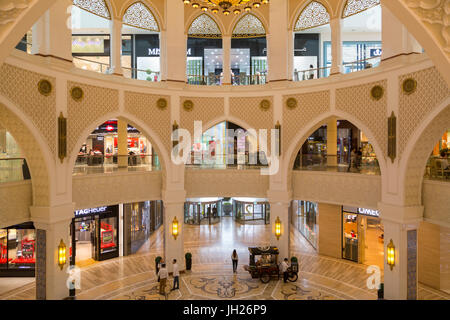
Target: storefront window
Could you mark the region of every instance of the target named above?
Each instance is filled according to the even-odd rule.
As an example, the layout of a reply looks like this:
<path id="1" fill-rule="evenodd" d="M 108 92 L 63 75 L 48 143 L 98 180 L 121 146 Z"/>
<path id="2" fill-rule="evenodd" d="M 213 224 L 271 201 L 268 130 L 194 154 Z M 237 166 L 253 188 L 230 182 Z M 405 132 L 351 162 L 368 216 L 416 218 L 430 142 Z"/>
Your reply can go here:
<path id="1" fill-rule="evenodd" d="M 376 265 L 383 269 L 384 263 L 384 231 L 378 211 L 373 209 L 348 207 L 344 206 L 342 209 L 342 245 L 343 249 L 342 253 L 344 259 L 350 260 L 358 263 L 370 265 Z"/>
<path id="2" fill-rule="evenodd" d="M 34 272 L 36 259 L 36 232 L 32 223 L 25 223 L 23 224 L 4 229 L 0 229 L 0 272 L 4 272 L 13 276 L 34 276 Z"/>
<path id="3" fill-rule="evenodd" d="M 117 251 L 118 250 L 117 243 L 117 236 L 118 238 L 117 231 L 118 227 L 116 223 L 117 223 L 117 218 L 112 217 L 110 218 L 105 218 L 101 219 L 100 224 L 100 244 L 101 254 Z"/>
<path id="4" fill-rule="evenodd" d="M 450 167 L 449 163 L 450 151 L 450 129 L 445 131 L 441 139 L 436 143 L 430 156 L 427 164 L 425 173 L 425 177 L 433 179 L 437 179 L 445 181 L 450 181 Z"/>
<path id="5" fill-rule="evenodd" d="M 295 200 L 292 204 L 292 223 L 305 238 L 313 247 L 313 248 L 317 249 L 318 237 L 318 204 L 313 202 L 303 201 L 299 201 Z"/>
<path id="6" fill-rule="evenodd" d="M 215 224 L 219 222 L 222 215 L 222 199 L 216 198 L 196 198 L 194 199 L 188 199 L 185 203 L 185 215 L 184 220 L 186 224 L 198 225 L 203 224 Z"/>
<path id="7" fill-rule="evenodd" d="M 267 52 L 266 37 L 257 37 L 253 38 L 232 39 L 231 44 L 230 63 L 232 75 L 232 83 L 235 85 L 243 85 L 262 84 L 266 83 L 267 69 Z"/>
<path id="8" fill-rule="evenodd" d="M 259 221 L 263 224 L 267 224 L 270 223 L 270 213 L 269 208 L 270 206 L 268 202 L 264 201 L 264 199 L 253 199 L 250 198 L 246 199 L 233 199 L 233 214 L 235 221 L 242 223 L 250 222 L 254 223 Z"/>
<path id="9" fill-rule="evenodd" d="M 188 45 L 187 58 L 187 78 L 189 84 L 198 85 L 220 85 L 223 69 L 223 59 L 222 40 L 220 39 L 197 38 L 193 37 L 188 37 L 187 47 Z"/>

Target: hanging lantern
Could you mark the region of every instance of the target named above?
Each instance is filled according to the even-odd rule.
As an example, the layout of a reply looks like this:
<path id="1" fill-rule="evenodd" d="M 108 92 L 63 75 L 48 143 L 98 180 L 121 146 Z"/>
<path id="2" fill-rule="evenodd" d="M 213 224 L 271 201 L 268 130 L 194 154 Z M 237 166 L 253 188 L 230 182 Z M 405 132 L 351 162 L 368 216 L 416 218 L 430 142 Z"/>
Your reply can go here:
<path id="1" fill-rule="evenodd" d="M 176 240 L 176 239 L 179 234 L 179 223 L 176 217 L 175 216 L 172 222 L 172 234 L 175 240 Z"/>
<path id="2" fill-rule="evenodd" d="M 277 238 L 278 241 L 281 235 L 281 221 L 279 217 L 278 216 L 275 222 L 275 235 Z"/>
<path id="3" fill-rule="evenodd" d="M 387 263 L 390 267 L 390 268 L 392 272 L 394 265 L 395 267 L 395 247 L 392 238 L 387 246 Z"/>
<path id="4" fill-rule="evenodd" d="M 64 266 L 66 263 L 66 246 L 62 239 L 61 239 L 60 243 L 58 247 L 58 264 L 61 270 L 63 270 Z"/>

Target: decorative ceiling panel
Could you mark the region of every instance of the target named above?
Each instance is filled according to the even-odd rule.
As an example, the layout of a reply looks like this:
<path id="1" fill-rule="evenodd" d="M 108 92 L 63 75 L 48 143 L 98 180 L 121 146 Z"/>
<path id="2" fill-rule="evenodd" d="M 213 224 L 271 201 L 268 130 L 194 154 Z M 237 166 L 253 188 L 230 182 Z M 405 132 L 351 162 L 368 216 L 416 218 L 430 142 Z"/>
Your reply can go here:
<path id="1" fill-rule="evenodd" d="M 235 38 L 261 37 L 266 35 L 266 31 L 262 23 L 255 15 L 251 14 L 247 14 L 240 19 L 237 23 L 234 28 L 232 37 Z"/>
<path id="2" fill-rule="evenodd" d="M 206 14 L 202 14 L 196 18 L 192 23 L 188 31 L 188 35 L 191 37 L 204 38 L 221 38 L 221 33 L 220 29 L 215 21 L 211 17 Z"/>
<path id="3" fill-rule="evenodd" d="M 347 2 L 344 9 L 342 17 L 345 18 L 356 14 L 371 8 L 380 4 L 380 0 L 347 0 Z"/>
<path id="4" fill-rule="evenodd" d="M 159 32 L 159 27 L 157 22 L 154 16 L 148 7 L 141 2 L 137 2 L 130 6 L 127 10 L 123 18 L 123 23 L 134 27 L 151 31 Z"/>
<path id="5" fill-rule="evenodd" d="M 327 10 L 320 2 L 312 1 L 301 13 L 297 21 L 295 26 L 294 31 L 300 31 L 324 25 L 330 23 L 330 16 Z"/>
<path id="6" fill-rule="evenodd" d="M 82 9 L 104 18 L 108 19 L 112 19 L 108 8 L 104 0 L 73 0 L 73 5 L 74 5 Z"/>

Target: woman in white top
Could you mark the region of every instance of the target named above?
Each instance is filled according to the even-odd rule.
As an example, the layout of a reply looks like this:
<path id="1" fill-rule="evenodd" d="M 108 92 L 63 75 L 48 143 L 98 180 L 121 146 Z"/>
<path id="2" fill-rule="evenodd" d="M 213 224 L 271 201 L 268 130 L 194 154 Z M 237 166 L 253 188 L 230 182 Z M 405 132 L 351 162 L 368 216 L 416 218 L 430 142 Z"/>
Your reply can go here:
<path id="1" fill-rule="evenodd" d="M 238 255 L 235 249 L 234 249 L 232 254 L 231 256 L 233 267 L 233 273 L 236 273 L 237 272 L 238 260 Z"/>

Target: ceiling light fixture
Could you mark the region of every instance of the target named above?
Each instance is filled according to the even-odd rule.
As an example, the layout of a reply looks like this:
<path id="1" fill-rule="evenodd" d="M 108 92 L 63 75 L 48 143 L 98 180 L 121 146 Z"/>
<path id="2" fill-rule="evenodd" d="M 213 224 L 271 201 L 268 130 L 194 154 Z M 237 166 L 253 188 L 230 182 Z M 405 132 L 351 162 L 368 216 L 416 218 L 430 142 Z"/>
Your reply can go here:
<path id="1" fill-rule="evenodd" d="M 217 14 L 221 8 L 224 15 L 229 15 L 232 11 L 236 16 L 244 12 L 248 12 L 252 10 L 252 8 L 259 8 L 263 4 L 268 4 L 270 0 L 200 0 L 193 2 L 190 0 L 182 0 L 184 4 L 192 4 L 192 8 L 199 8 L 203 11 L 210 9 L 212 13 Z"/>

